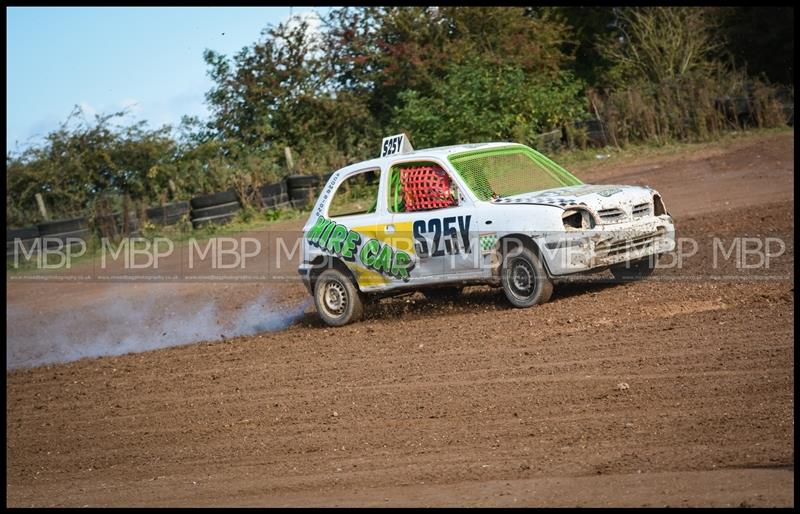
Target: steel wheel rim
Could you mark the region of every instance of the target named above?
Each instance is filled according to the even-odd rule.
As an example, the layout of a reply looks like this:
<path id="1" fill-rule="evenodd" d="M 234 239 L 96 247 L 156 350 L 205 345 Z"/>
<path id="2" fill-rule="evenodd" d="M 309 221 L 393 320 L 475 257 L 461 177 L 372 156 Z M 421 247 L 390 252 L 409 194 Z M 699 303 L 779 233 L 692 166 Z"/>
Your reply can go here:
<path id="1" fill-rule="evenodd" d="M 511 292 L 516 298 L 523 299 L 527 299 L 535 293 L 536 283 L 536 274 L 532 265 L 527 260 L 520 258 L 512 260 L 509 270 L 509 276 L 508 280 Z"/>
<path id="2" fill-rule="evenodd" d="M 336 280 L 328 280 L 324 285 L 322 293 L 322 306 L 329 315 L 336 317 L 343 315 L 347 308 L 348 302 L 347 292 L 343 284 Z"/>

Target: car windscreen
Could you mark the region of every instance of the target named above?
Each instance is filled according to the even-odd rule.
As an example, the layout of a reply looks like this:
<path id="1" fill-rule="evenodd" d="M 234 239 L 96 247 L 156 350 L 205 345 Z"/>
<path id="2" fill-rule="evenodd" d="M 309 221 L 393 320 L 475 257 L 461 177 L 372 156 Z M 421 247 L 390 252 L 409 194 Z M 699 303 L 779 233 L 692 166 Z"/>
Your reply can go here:
<path id="1" fill-rule="evenodd" d="M 450 162 L 473 192 L 482 200 L 488 200 L 564 186 L 580 185 L 582 182 L 563 168 L 535 150 L 524 146 L 512 146 L 483 150 L 476 150 L 455 154 L 449 157 Z"/>

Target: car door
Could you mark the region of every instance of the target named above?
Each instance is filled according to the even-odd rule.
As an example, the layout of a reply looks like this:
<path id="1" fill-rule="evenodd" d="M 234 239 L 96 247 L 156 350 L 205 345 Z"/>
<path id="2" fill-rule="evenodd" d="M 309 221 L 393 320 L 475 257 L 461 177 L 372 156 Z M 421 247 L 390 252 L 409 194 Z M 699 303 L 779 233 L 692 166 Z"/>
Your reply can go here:
<path id="1" fill-rule="evenodd" d="M 431 159 L 412 161 L 396 159 L 388 171 L 387 204 L 391 217 L 391 224 L 387 229 L 395 235 L 395 245 L 414 254 L 416 264 L 411 278 L 419 283 L 436 283 L 474 277 L 480 274 L 480 247 L 476 248 L 478 224 L 478 213 L 473 202 L 463 191 L 448 169 L 438 161 Z M 427 208 L 407 210 L 405 203 L 406 192 L 402 183 L 402 170 L 425 170 L 429 168 L 436 168 L 447 175 L 452 191 L 452 203 L 442 202 L 430 202 Z M 410 178 L 405 184 L 410 185 Z"/>
<path id="2" fill-rule="evenodd" d="M 340 255 L 352 272 L 361 289 L 382 288 L 404 277 L 397 271 L 395 253 L 382 253 L 383 245 L 377 245 L 373 240 L 382 241 L 383 228 L 391 223 L 391 217 L 388 213 L 379 193 L 383 175 L 380 167 L 370 167 L 364 169 L 352 171 L 343 176 L 327 204 L 325 215 L 333 224 L 342 226 L 344 229 L 329 229 L 321 234 L 320 240 L 326 240 L 327 247 L 333 247 L 329 240 L 337 235 L 334 231 L 339 230 L 339 239 L 346 241 L 338 245 L 340 252 L 333 250 L 334 254 Z M 358 237 L 350 237 L 348 247 L 346 243 L 350 233 L 357 233 Z M 395 274 L 400 275 L 398 279 L 392 275 L 392 264 L 395 264 Z M 345 249 L 350 250 L 346 256 L 340 253 Z M 364 246 L 370 247 L 364 251 Z"/>

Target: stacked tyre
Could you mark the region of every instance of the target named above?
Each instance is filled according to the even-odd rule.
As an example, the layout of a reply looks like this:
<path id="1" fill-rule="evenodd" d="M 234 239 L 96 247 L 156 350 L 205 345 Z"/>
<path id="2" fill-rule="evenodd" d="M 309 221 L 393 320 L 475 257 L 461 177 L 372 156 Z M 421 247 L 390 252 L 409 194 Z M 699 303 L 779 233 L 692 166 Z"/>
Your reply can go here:
<path id="1" fill-rule="evenodd" d="M 747 125 L 752 119 L 750 102 L 746 96 L 729 97 L 715 98 L 715 108 L 722 113 L 728 121 L 738 124 Z"/>
<path id="2" fill-rule="evenodd" d="M 91 236 L 91 232 L 88 226 L 88 222 L 86 218 L 81 217 L 70 219 L 51 221 L 41 223 L 37 225 L 39 235 L 42 239 L 42 248 L 49 248 L 70 244 L 71 245 L 79 245 L 81 241 L 85 242 L 89 240 Z"/>
<path id="3" fill-rule="evenodd" d="M 289 205 L 289 199 L 286 181 L 281 181 L 277 183 L 264 185 L 259 188 L 259 193 L 261 197 L 264 207 L 272 209 L 280 208 Z"/>
<path id="4" fill-rule="evenodd" d="M 29 253 L 39 237 L 39 233 L 37 225 L 15 229 L 7 229 L 7 259 L 13 260 L 16 252 L 19 255 L 20 259 L 24 258 L 22 250 Z"/>
<path id="5" fill-rule="evenodd" d="M 191 210 L 189 201 L 180 201 L 146 209 L 146 213 L 148 220 L 155 224 L 162 225 L 170 225 L 175 224 L 180 221 L 183 217 L 189 215 Z"/>
<path id="6" fill-rule="evenodd" d="M 241 209 L 241 205 L 235 191 L 231 190 L 221 192 L 198 196 L 190 200 L 191 208 L 191 219 L 194 228 L 199 228 L 211 223 L 216 224 L 223 224 L 228 222 L 234 218 Z"/>
<path id="7" fill-rule="evenodd" d="M 316 192 L 316 188 L 320 182 L 319 177 L 311 175 L 309 176 L 299 175 L 288 176 L 286 180 L 290 202 L 294 208 L 301 209 L 307 206 L 315 198 Z"/>
<path id="8" fill-rule="evenodd" d="M 576 128 L 584 128 L 586 131 L 586 140 L 591 146 L 600 147 L 605 147 L 608 143 L 601 121 L 595 118 L 592 118 L 588 120 L 579 122 L 576 124 Z"/>

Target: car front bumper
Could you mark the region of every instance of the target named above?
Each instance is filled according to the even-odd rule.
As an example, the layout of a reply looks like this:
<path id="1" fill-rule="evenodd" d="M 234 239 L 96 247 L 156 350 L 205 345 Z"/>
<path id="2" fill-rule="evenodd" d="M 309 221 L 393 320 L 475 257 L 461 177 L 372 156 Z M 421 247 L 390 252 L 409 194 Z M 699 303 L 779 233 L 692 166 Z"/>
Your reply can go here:
<path id="1" fill-rule="evenodd" d="M 675 229 L 672 219 L 668 214 L 630 222 L 598 226 L 590 230 L 565 231 L 546 235 L 540 243 L 540 248 L 551 275 L 562 275 L 593 270 L 640 259 L 674 250 L 676 246 Z"/>

